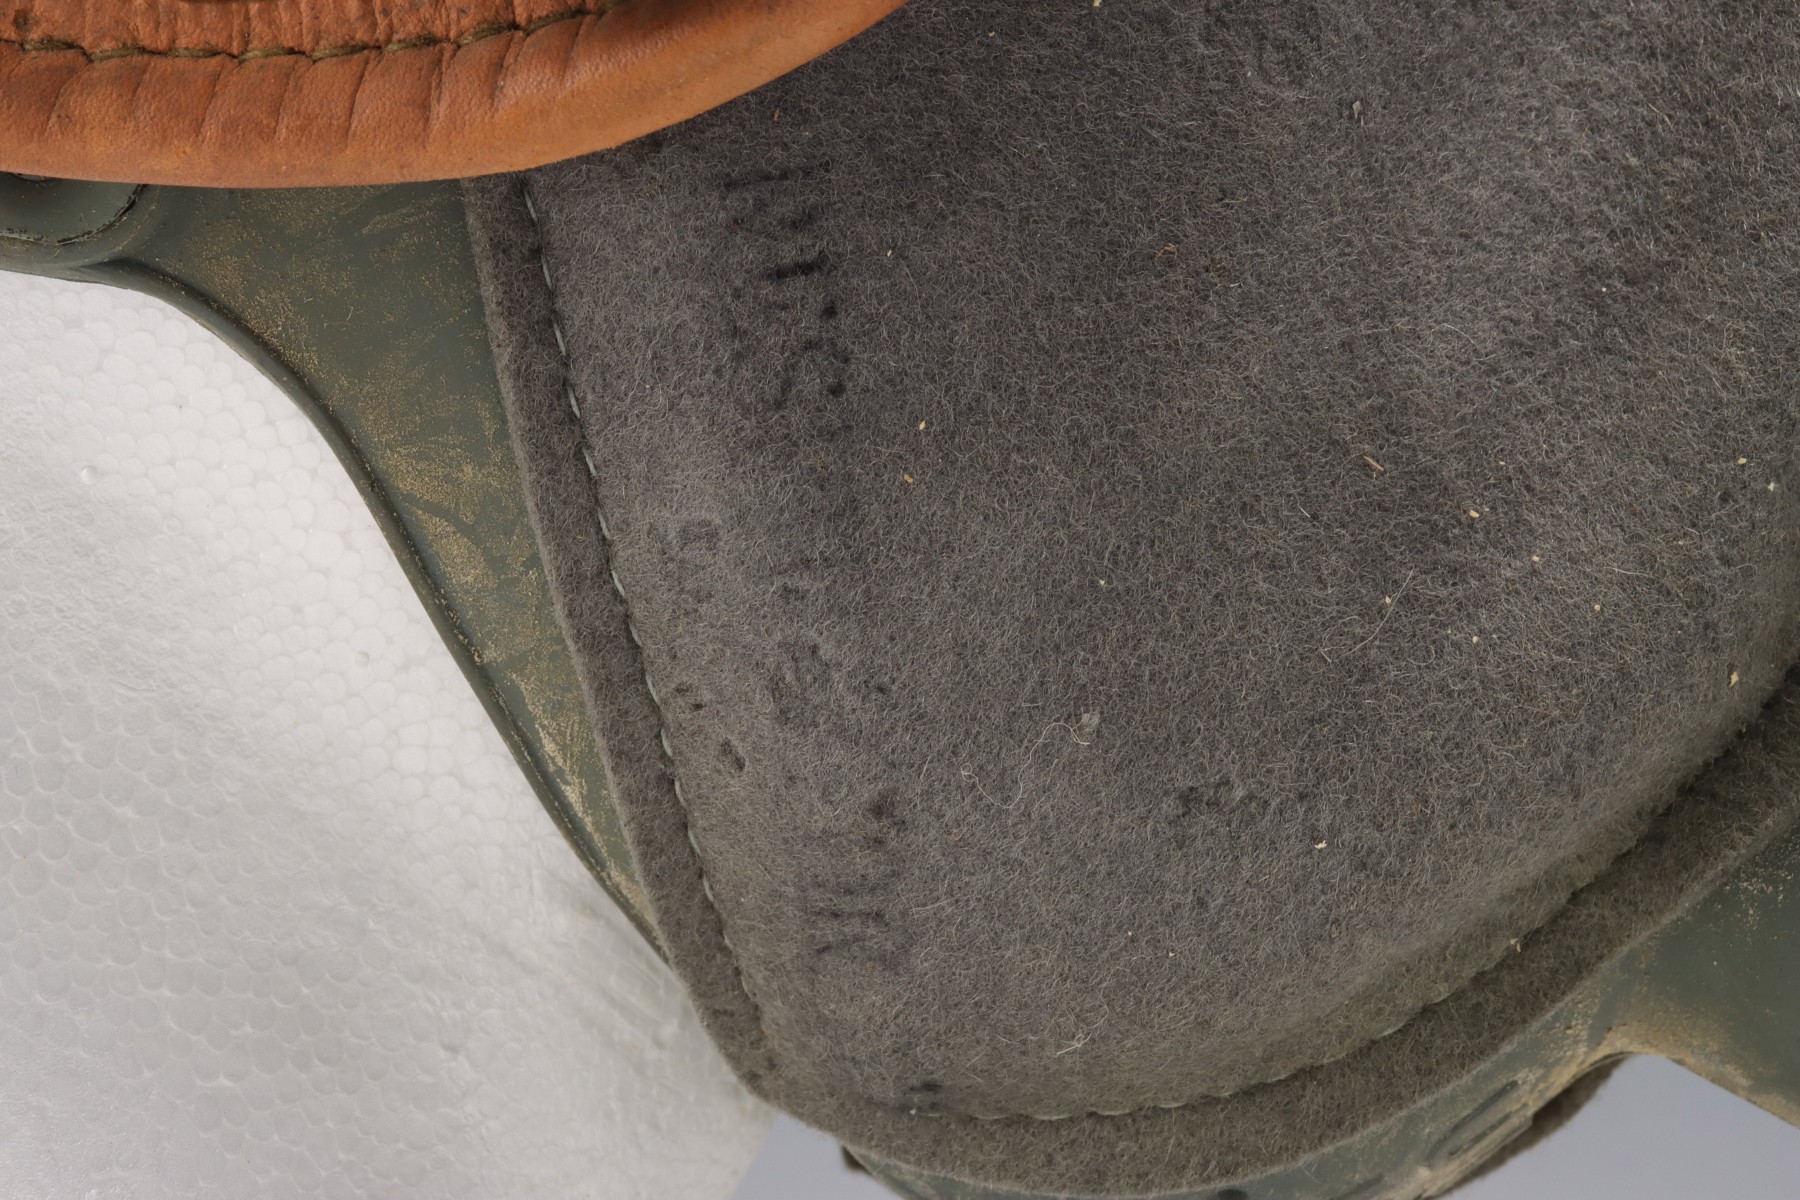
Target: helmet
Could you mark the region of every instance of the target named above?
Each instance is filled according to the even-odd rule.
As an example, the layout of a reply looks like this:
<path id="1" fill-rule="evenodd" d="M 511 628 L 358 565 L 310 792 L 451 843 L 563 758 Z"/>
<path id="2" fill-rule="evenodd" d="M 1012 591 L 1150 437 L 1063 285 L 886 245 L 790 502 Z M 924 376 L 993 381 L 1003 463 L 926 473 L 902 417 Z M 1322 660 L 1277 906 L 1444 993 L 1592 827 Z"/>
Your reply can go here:
<path id="1" fill-rule="evenodd" d="M 1664 1053 L 1786 1117 L 1800 1081 L 1783 1016 L 1800 980 L 1780 952 L 1792 924 L 1791 603 L 1792 255 L 1778 208 L 1799 170 L 1779 86 L 1795 69 L 1788 16 L 1667 13 L 1155 4 L 1043 11 L 920 4 L 769 88 L 620 149 L 511 175 L 322 192 L 16 183 L 8 265 L 156 290 L 235 340 L 321 420 L 525 771 L 590 871 L 680 975 L 717 1045 L 750 1089 L 833 1134 L 898 1193 L 920 1197 L 1193 1197 L 1197 1200 L 1412 1200 L 1441 1193 L 1511 1145 L 1560 1094 L 1624 1053 Z M 320 298 L 356 298 L 352 326 Z"/>

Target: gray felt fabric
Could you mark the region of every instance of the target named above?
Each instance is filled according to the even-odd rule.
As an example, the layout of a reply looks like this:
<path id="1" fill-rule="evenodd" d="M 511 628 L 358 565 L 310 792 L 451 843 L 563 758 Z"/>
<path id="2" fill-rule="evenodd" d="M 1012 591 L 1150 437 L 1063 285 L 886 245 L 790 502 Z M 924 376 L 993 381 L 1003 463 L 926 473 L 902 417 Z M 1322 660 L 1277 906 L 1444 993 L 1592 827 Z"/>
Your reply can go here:
<path id="1" fill-rule="evenodd" d="M 659 926 L 722 1046 L 753 1087 L 877 1156 L 1028 1189 L 1104 1192 L 1189 1187 L 1317 1146 L 1453 1070 L 1671 907 L 1775 821 L 1788 796 L 1779 736 L 1729 795 L 1711 774 L 1667 819 L 1687 842 L 1623 854 L 1774 694 L 1796 646 L 1795 527 L 1800 21 L 1791 5 L 1612 3 L 914 3 L 868 35 L 747 99 L 617 152 L 467 187 L 491 320 L 546 556 Z"/>

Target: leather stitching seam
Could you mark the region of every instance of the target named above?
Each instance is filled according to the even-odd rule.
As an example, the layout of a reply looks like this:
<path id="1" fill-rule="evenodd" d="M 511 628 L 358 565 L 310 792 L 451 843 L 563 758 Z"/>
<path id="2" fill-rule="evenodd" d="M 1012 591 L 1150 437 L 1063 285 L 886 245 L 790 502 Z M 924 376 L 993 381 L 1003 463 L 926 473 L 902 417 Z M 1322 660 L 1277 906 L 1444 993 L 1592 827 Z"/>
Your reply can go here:
<path id="1" fill-rule="evenodd" d="M 457 38 L 423 34 L 385 43 L 357 42 L 309 49 L 276 45 L 254 48 L 236 53 L 213 47 L 172 47 L 164 49 L 128 44 L 97 48 L 58 38 L 25 39 L 0 37 L 0 45 L 11 45 L 22 53 L 78 53 L 93 63 L 139 57 L 203 60 L 223 58 L 240 63 L 263 59 L 302 57 L 315 61 L 366 53 L 393 53 L 408 50 L 451 48 L 453 52 L 496 36 L 514 33 L 531 34 L 563 22 L 590 17 L 603 18 L 628 0 L 607 0 L 603 3 L 571 8 L 526 22 L 497 22 L 484 25 Z"/>

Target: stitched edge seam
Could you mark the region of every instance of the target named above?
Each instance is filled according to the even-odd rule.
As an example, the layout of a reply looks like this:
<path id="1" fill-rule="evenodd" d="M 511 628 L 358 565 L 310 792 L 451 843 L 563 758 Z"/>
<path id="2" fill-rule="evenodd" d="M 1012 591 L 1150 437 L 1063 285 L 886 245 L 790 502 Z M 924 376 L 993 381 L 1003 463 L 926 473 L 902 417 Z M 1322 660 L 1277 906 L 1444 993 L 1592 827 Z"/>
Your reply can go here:
<path id="1" fill-rule="evenodd" d="M 1206 1094 L 1178 1101 L 1154 1102 L 1123 1110 L 1080 1110 L 1064 1113 L 982 1113 L 890 1108 L 909 1116 L 939 1120 L 991 1122 L 1023 1119 L 1046 1122 L 1095 1117 L 1117 1118 L 1161 1110 L 1177 1110 L 1210 1100 L 1225 1099 L 1281 1082 L 1295 1074 L 1334 1063 L 1381 1042 L 1413 1024 L 1421 1015 L 1459 994 L 1522 947 L 1521 942 L 1548 925 L 1554 914 L 1514 938 L 1495 958 L 1471 971 L 1447 990 L 1415 1008 L 1386 1031 L 1363 1040 L 1326 1059 L 1301 1064 L 1282 1074 L 1222 1092 Z M 767 1031 L 760 1006 L 751 993 L 735 949 L 725 931 L 724 919 L 705 873 L 703 856 L 691 826 L 690 813 L 674 770 L 674 756 L 666 731 L 660 699 L 645 665 L 642 679 L 659 719 L 658 738 L 661 751 L 670 766 L 672 788 L 683 816 L 683 831 L 692 850 L 705 899 L 714 916 L 735 979 L 749 1004 L 768 1050 Z M 526 175 L 521 175 L 521 196 L 539 246 L 539 266 L 550 299 L 552 332 L 561 358 L 564 397 L 576 420 L 580 451 L 588 474 L 597 485 L 599 479 L 573 383 L 567 344 L 556 313 L 556 291 L 544 252 L 544 237 Z M 613 563 L 611 534 L 596 490 L 595 510 L 612 585 L 623 609 L 627 631 L 642 658 L 642 644 L 630 616 L 630 607 Z M 1641 836 L 1597 870 L 1591 879 L 1569 891 L 1557 908 L 1565 911 L 1575 898 L 1600 882 L 1643 844 Z M 1698 774 L 1734 748 L 1741 735 L 1699 770 Z"/>
<path id="2" fill-rule="evenodd" d="M 529 35 L 549 26 L 587 17 L 604 17 L 628 0 L 606 0 L 602 3 L 568 9 L 526 22 L 498 22 L 487 24 L 456 38 L 424 34 L 384 43 L 364 42 L 309 49 L 280 46 L 259 47 L 235 53 L 214 47 L 171 47 L 163 50 L 131 44 L 94 48 L 58 38 L 27 39 L 0 37 L 0 45 L 12 45 L 21 53 L 79 53 L 94 63 L 126 58 L 147 57 L 205 60 L 224 58 L 240 63 L 270 58 L 303 57 L 314 61 L 365 53 L 392 53 L 406 50 L 433 49 L 448 46 L 458 50 L 495 36 L 512 33 Z"/>
<path id="3" fill-rule="evenodd" d="M 1248 1083 L 1224 1092 L 1208 1093 L 1180 1101 L 1152 1102 L 1133 1108 L 1114 1110 L 1093 1109 L 1051 1114 L 1025 1113 L 973 1113 L 909 1111 L 909 1115 L 937 1119 L 969 1120 L 992 1122 L 1024 1118 L 1037 1121 L 1051 1122 L 1090 1117 L 1126 1117 L 1157 1110 L 1177 1110 L 1208 1101 L 1228 1099 L 1282 1082 L 1301 1072 L 1329 1066 L 1378 1044 L 1407 1028 L 1427 1012 L 1462 992 L 1519 950 L 1521 942 L 1549 923 L 1548 919 L 1518 937 L 1495 957 L 1433 999 L 1422 1004 L 1385 1031 L 1350 1046 L 1336 1055 L 1300 1064 L 1282 1074 Z M 1564 910 L 1588 885 L 1571 892 L 1558 907 Z M 1600 873 L 1607 874 L 1617 859 Z"/>
<path id="4" fill-rule="evenodd" d="M 1649 834 L 1680 802 L 1682 792 L 1745 741 L 1747 725 L 1732 738 L 1725 749 L 1708 759 L 1678 791 L 1677 798 L 1648 816 L 1649 823 L 1634 841 L 1606 862 L 1587 881 L 1571 889 L 1548 917 L 1515 936 L 1495 957 L 1476 968 L 1442 993 L 1413 1009 L 1385 1031 L 1362 1040 L 1329 1057 L 1302 1063 L 1279 1075 L 1248 1083 L 1224 1092 L 1206 1093 L 1181 1101 L 1148 1103 L 1128 1110 L 1083 1110 L 1057 1114 L 924 1112 L 909 1109 L 909 1115 L 939 1119 L 993 1121 L 1025 1119 L 1050 1122 L 1075 1118 L 1132 1116 L 1156 1110 L 1175 1110 L 1210 1101 L 1227 1099 L 1280 1083 L 1301 1072 L 1327 1067 L 1378 1044 L 1410 1027 L 1428 1012 L 1458 996 L 1522 949 L 1525 941 L 1545 929 L 1584 894 L 1597 887 L 1643 847 Z M 1758 718 L 1772 706 L 1780 694 L 1779 689 L 1761 708 Z"/>
<path id="5" fill-rule="evenodd" d="M 611 535 L 598 492 L 598 473 L 575 391 L 568 347 L 557 312 L 556 290 L 547 262 L 544 237 L 530 190 L 529 176 L 521 176 L 520 193 L 539 246 L 538 262 L 547 292 L 551 312 L 550 327 L 559 352 L 563 395 L 575 419 L 579 450 L 588 475 L 595 485 L 594 510 L 610 580 L 621 607 L 627 632 L 637 649 L 643 684 L 658 718 L 657 739 L 661 753 L 668 764 L 672 790 L 681 813 L 683 830 L 692 851 L 702 891 L 718 927 L 719 934 L 735 979 L 751 1010 L 766 1047 L 768 1039 L 761 1008 L 749 988 L 735 949 L 726 933 L 724 919 L 705 871 L 703 857 L 692 828 L 691 817 L 675 767 L 675 758 L 666 730 L 666 717 L 643 655 L 643 646 L 632 619 L 630 605 L 616 570 Z"/>
<path id="6" fill-rule="evenodd" d="M 1521 943 L 1548 923 L 1547 919 L 1518 936 L 1499 956 L 1475 969 L 1442 994 L 1420 1005 L 1384 1032 L 1350 1046 L 1337 1056 L 1299 1065 L 1280 1075 L 1242 1085 L 1227 1092 L 1207 1094 L 1177 1101 L 1153 1102 L 1122 1110 L 1081 1110 L 1064 1113 L 982 1113 L 890 1108 L 909 1116 L 938 1120 L 991 1122 L 1023 1119 L 1046 1122 L 1095 1117 L 1116 1118 L 1160 1110 L 1177 1110 L 1210 1100 L 1225 1099 L 1280 1082 L 1299 1072 L 1329 1065 L 1376 1044 L 1412 1025 L 1422 1014 L 1458 994 L 1506 959 Z M 751 993 L 735 949 L 725 931 L 724 919 L 705 873 L 703 856 L 691 826 L 690 812 L 674 769 L 674 756 L 667 735 L 659 697 L 645 665 L 642 679 L 659 719 L 658 742 L 670 768 L 672 788 L 683 817 L 683 831 L 692 850 L 705 899 L 714 916 L 735 980 L 750 1005 L 767 1050 L 767 1031 L 759 1004 Z M 544 251 L 544 236 L 531 195 L 528 175 L 521 175 L 520 193 L 539 246 L 539 266 L 551 304 L 551 330 L 561 358 L 563 395 L 576 421 L 580 450 L 587 473 L 597 487 L 598 477 L 578 399 L 575 394 L 567 344 L 556 313 L 556 290 Z M 642 661 L 642 644 L 630 615 L 630 605 L 614 567 L 610 532 L 596 489 L 595 512 L 612 585 L 624 612 L 626 627 Z M 1601 868 L 1590 881 L 1571 890 L 1558 907 L 1566 909 L 1572 900 L 1608 874 L 1619 861 L 1629 856 L 1639 843 L 1635 841 Z"/>

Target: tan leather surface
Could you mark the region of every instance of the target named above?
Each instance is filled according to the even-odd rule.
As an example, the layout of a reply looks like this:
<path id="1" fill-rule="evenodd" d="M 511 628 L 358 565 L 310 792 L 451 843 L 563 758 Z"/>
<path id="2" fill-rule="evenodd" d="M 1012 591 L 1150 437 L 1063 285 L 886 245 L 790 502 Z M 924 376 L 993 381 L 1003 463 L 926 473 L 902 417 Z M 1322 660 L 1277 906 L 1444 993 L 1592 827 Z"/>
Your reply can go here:
<path id="1" fill-rule="evenodd" d="M 448 178 L 523 168 L 622 143 L 721 104 L 823 53 L 900 5 L 890 0 L 0 0 L 0 170 L 74 178 L 221 186 L 300 186 Z"/>

